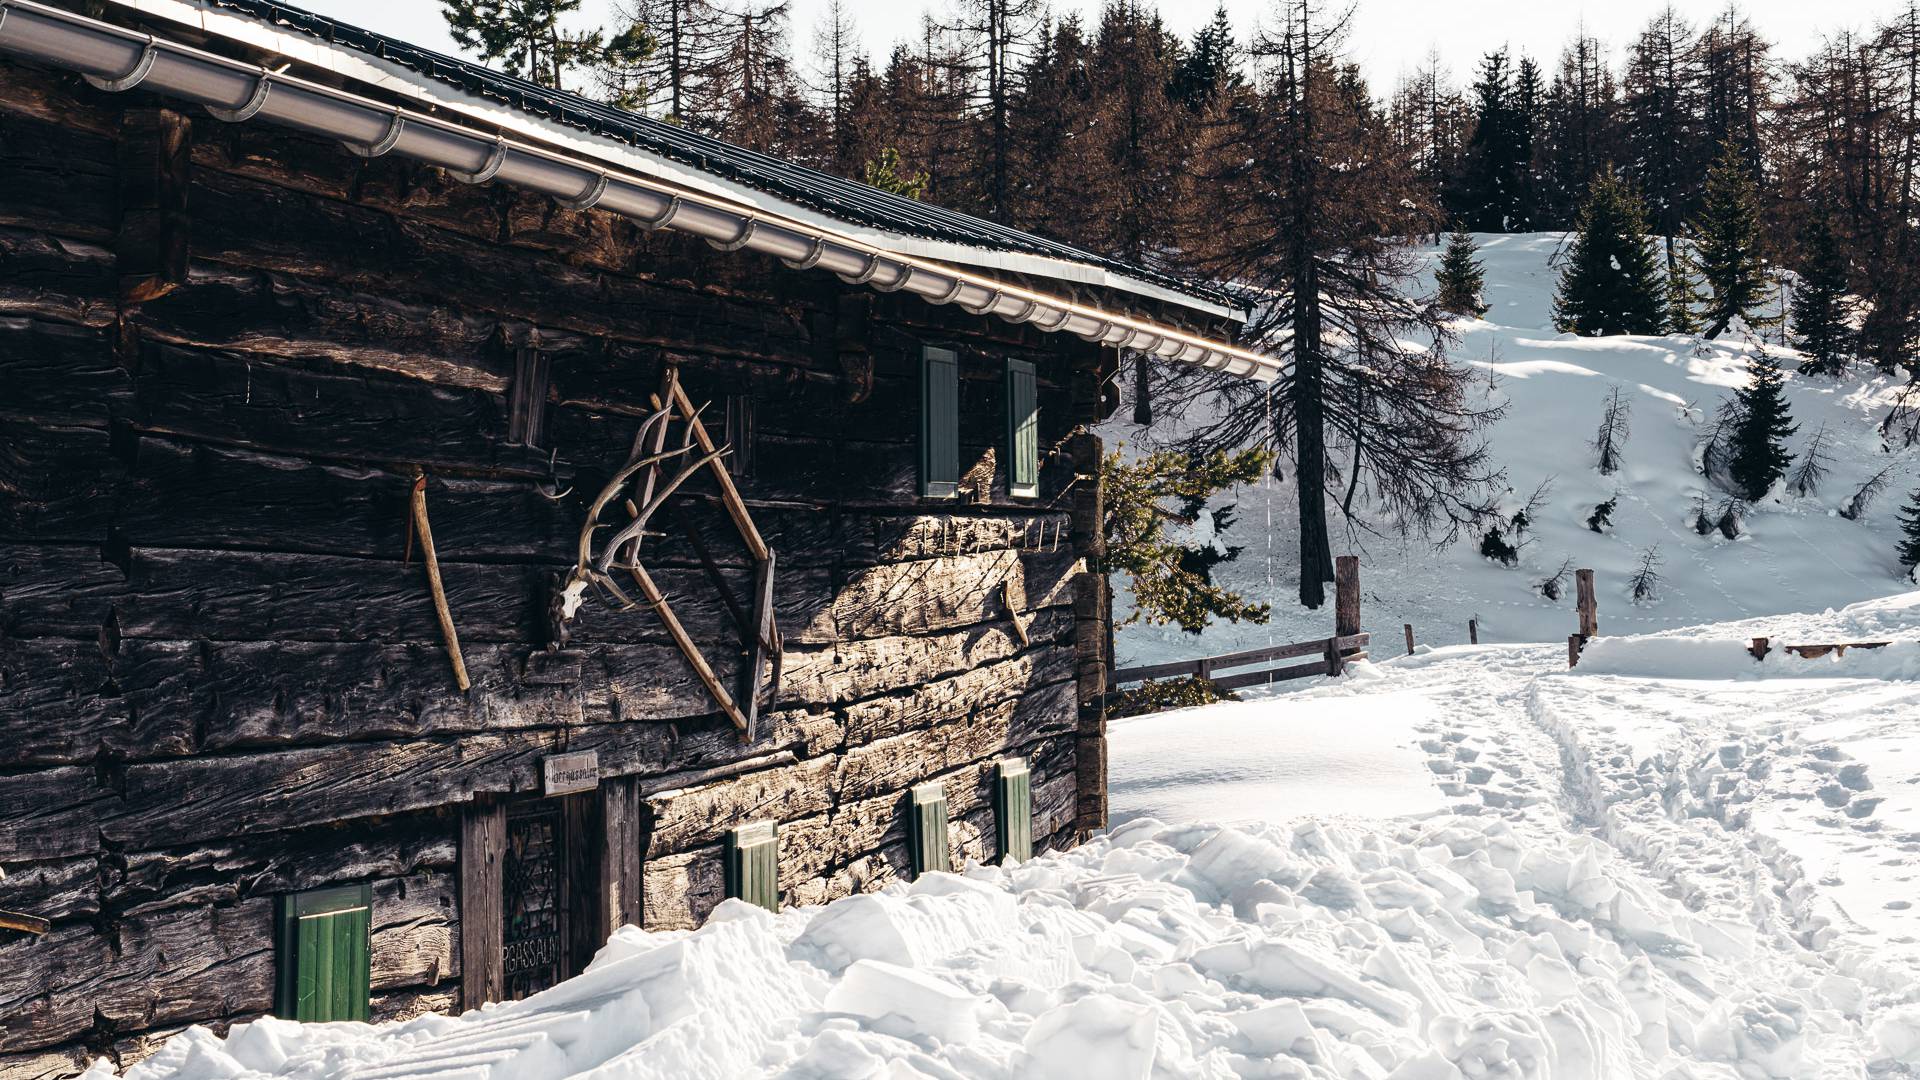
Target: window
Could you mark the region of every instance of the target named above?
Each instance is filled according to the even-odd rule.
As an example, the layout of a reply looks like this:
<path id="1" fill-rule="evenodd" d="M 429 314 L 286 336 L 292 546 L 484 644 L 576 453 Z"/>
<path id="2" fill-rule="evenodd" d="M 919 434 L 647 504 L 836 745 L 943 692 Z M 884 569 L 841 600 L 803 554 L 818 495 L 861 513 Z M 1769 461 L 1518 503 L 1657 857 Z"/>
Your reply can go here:
<path id="1" fill-rule="evenodd" d="M 370 992 L 370 886 L 363 884 L 284 895 L 280 903 L 278 955 L 278 998 L 276 1013 L 283 1018 L 306 1022 L 369 1020 Z"/>
<path id="2" fill-rule="evenodd" d="M 728 897 L 742 899 L 772 911 L 779 911 L 777 826 L 771 822 L 759 822 L 737 827 L 729 832 L 726 850 L 726 884 Z"/>
<path id="3" fill-rule="evenodd" d="M 951 348 L 925 347 L 922 353 L 920 387 L 921 424 L 920 432 L 919 495 L 925 498 L 952 498 L 957 492 L 960 475 L 958 431 L 959 425 L 958 355 Z"/>
<path id="4" fill-rule="evenodd" d="M 1003 863 L 1023 861 L 1032 857 L 1032 806 L 1029 768 L 1025 759 L 1004 759 L 998 763 L 995 797 L 996 832 Z"/>
<path id="5" fill-rule="evenodd" d="M 931 871 L 945 872 L 952 870 L 948 837 L 948 810 L 943 785 L 937 782 L 914 786 L 910 793 L 911 812 L 910 849 L 915 876 Z"/>
<path id="6" fill-rule="evenodd" d="M 1007 454 L 1007 480 L 1009 494 L 1015 497 L 1036 497 L 1039 493 L 1039 435 L 1035 367 L 1029 362 L 1010 359 L 1006 362 Z"/>

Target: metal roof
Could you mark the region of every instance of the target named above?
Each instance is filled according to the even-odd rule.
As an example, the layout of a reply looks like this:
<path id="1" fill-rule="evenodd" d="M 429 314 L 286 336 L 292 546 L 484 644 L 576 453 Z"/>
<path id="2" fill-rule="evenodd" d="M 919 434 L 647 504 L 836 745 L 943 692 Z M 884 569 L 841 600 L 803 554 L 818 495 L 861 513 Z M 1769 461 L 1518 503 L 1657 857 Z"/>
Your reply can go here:
<path id="1" fill-rule="evenodd" d="M 268 24 L 392 63 L 431 79 L 522 112 L 634 146 L 690 168 L 855 225 L 993 251 L 1017 252 L 1093 267 L 1226 308 L 1245 310 L 1245 300 L 1226 290 L 1155 269 L 1108 258 L 1080 248 L 821 172 L 562 90 L 557 90 L 273 0 L 196 0 L 206 7 L 228 10 Z"/>

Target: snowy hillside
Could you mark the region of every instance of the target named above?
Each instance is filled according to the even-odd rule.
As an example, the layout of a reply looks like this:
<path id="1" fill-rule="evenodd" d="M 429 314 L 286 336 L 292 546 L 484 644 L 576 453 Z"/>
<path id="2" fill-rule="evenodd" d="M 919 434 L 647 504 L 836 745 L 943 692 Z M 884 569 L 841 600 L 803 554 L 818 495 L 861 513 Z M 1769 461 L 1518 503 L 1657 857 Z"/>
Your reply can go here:
<path id="1" fill-rule="evenodd" d="M 1907 589 L 1894 556 L 1898 509 L 1920 478 L 1920 453 L 1887 454 L 1876 430 L 1896 390 L 1891 380 L 1861 376 L 1838 382 L 1797 376 L 1790 351 L 1770 346 L 1786 359 L 1797 455 L 1825 424 L 1833 465 L 1818 494 L 1803 498 L 1781 493 L 1749 510 L 1745 535 L 1735 541 L 1694 531 L 1694 499 L 1705 494 L 1716 511 L 1726 498 L 1701 477 L 1694 463 L 1715 411 L 1745 379 L 1751 338 L 1730 333 L 1714 343 L 1690 338 L 1577 338 L 1552 331 L 1550 314 L 1562 234 L 1479 235 L 1490 309 L 1483 320 L 1460 320 L 1456 354 L 1488 378 L 1482 392 L 1508 408 L 1489 436 L 1493 459 L 1506 470 L 1514 509 L 1551 477 L 1551 493 L 1515 568 L 1482 559 L 1477 535 L 1436 553 L 1427 541 L 1366 538 L 1360 547 L 1366 628 L 1399 641 L 1401 623 L 1411 622 L 1423 644 L 1465 642 L 1468 619 L 1478 617 L 1482 642 L 1561 641 L 1576 628 L 1569 586 L 1558 604 L 1543 598 L 1536 585 L 1567 561 L 1597 571 L 1603 632 L 1631 633 L 1838 606 Z M 1287 483 L 1237 492 L 1238 517 L 1226 540 L 1245 549 L 1223 580 L 1276 608 L 1271 627 L 1221 626 L 1206 631 L 1205 643 L 1169 628 L 1125 627 L 1117 641 L 1120 664 L 1179 658 L 1326 635 L 1332 615 L 1297 607 L 1293 494 Z M 1591 446 L 1610 390 L 1617 385 L 1630 405 L 1631 431 L 1619 473 L 1602 477 Z M 1836 514 L 1860 483 L 1890 463 L 1897 465 L 1888 489 L 1860 522 Z M 1633 604 L 1626 584 L 1644 552 L 1657 545 L 1663 584 L 1653 601 Z M 1102 432 L 1108 443 L 1144 444 L 1160 433 L 1140 429 L 1122 409 Z M 1585 524 L 1597 504 L 1618 496 L 1610 530 L 1596 535 Z M 1336 553 L 1346 543 L 1336 525 Z"/>
<path id="2" fill-rule="evenodd" d="M 1801 620 L 1808 633 L 1901 638 L 1887 650 L 1819 661 L 1746 657 L 1743 625 L 1597 641 L 1574 672 L 1552 645 L 1454 647 L 1357 667 L 1348 678 L 1250 694 L 1250 700 L 1115 722 L 1112 732 L 1113 830 L 1082 847 L 1009 868 L 979 867 L 776 915 L 729 900 L 699 932 L 621 930 L 582 976 L 524 1001 L 389 1025 L 252 1023 L 221 1039 L 196 1027 L 129 1072 L 129 1080 L 519 1080 L 780 1077 L 1103 1080 L 1264 1077 L 1358 1080 L 1710 1080 L 1911 1076 L 1920 1066 L 1920 853 L 1920 592 Z"/>

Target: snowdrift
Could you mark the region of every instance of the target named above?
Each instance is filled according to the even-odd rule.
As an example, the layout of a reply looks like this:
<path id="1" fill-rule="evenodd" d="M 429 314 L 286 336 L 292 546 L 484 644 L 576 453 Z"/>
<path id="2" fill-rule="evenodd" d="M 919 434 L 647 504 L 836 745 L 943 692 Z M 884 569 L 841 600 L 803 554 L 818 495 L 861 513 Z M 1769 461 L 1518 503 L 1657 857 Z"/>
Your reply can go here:
<path id="1" fill-rule="evenodd" d="M 1821 1060 L 1860 1059 L 1841 1011 L 1852 990 L 1845 981 L 1773 964 L 1741 922 L 1697 915 L 1620 871 L 1607 845 L 1583 838 L 1531 841 L 1502 821 L 1451 816 L 1415 823 L 1226 827 L 1137 820 L 1082 848 L 1008 869 L 980 868 L 775 916 L 732 900 L 698 932 L 619 931 L 583 976 L 522 1002 L 402 1023 L 297 1025 L 270 1019 L 236 1027 L 224 1041 L 196 1028 L 127 1073 L 129 1080 L 226 1080 L 243 1077 L 474 1080 L 786 1076 L 883 1077 L 1326 1077 L 1421 1080 L 1467 1077 L 1779 1076 L 1814 1075 Z M 1889 1022 L 1870 1054 L 1887 1062 L 1916 1053 L 1920 1032 Z"/>

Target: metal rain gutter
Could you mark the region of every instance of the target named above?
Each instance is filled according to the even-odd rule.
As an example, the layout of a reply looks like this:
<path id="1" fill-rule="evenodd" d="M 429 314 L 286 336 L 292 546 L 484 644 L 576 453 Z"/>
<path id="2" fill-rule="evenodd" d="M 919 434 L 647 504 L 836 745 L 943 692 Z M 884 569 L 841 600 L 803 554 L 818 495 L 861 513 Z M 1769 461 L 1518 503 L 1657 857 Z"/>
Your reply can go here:
<path id="1" fill-rule="evenodd" d="M 1134 319 L 870 245 L 846 235 L 604 167 L 583 160 L 165 40 L 28 0 L 0 0 L 0 50 L 80 73 L 102 91 L 149 90 L 200 105 L 223 122 L 262 120 L 343 142 L 353 153 L 370 158 L 391 153 L 440 168 L 468 184 L 497 180 L 546 194 L 574 210 L 603 209 L 629 218 L 646 230 L 669 229 L 701 237 L 720 250 L 752 250 L 777 256 L 794 269 L 827 269 L 845 281 L 887 292 L 904 290 L 936 304 L 954 303 L 973 314 L 1032 324 L 1045 332 L 1070 332 L 1093 342 L 1264 381 L 1278 377 L 1283 365 L 1271 357 L 1152 322 Z"/>

